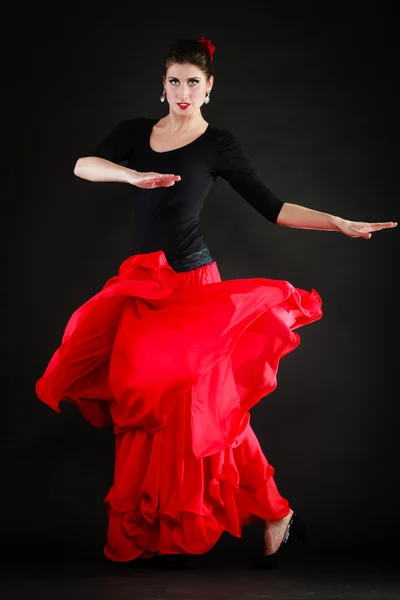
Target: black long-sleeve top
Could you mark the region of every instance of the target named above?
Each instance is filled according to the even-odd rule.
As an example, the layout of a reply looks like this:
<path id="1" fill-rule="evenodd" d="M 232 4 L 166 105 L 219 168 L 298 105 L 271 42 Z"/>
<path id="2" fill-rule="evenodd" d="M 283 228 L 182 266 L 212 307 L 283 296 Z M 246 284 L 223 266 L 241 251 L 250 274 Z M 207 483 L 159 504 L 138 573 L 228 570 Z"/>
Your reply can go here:
<path id="1" fill-rule="evenodd" d="M 133 253 L 147 253 L 162 249 L 168 261 L 174 261 L 204 248 L 206 244 L 199 227 L 200 214 L 207 196 L 215 179 L 219 176 L 227 180 L 238 193 L 269 221 L 275 223 L 283 204 L 261 180 L 241 143 L 227 130 L 220 129 L 209 124 L 207 130 L 192 142 L 180 148 L 164 152 L 156 152 L 150 146 L 150 137 L 153 126 L 160 120 L 140 117 L 124 121 L 116 126 L 103 141 L 89 151 L 86 155 L 100 157 L 115 163 L 124 163 L 127 167 L 142 172 L 174 173 L 182 178 L 172 186 L 148 189 L 131 186 L 132 204 Z"/>

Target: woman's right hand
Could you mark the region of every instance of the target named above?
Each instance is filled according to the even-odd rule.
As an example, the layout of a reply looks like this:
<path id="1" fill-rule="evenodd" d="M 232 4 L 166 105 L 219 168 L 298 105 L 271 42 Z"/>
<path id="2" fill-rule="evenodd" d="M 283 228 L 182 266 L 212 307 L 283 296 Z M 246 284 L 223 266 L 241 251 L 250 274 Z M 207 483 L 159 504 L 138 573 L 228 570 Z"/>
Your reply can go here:
<path id="1" fill-rule="evenodd" d="M 180 175 L 168 174 L 162 174 L 154 172 L 139 172 L 135 170 L 131 170 L 131 173 L 129 174 L 128 183 L 137 187 L 147 189 L 153 189 L 159 187 L 169 187 L 174 185 L 176 181 L 180 181 L 181 179 Z"/>

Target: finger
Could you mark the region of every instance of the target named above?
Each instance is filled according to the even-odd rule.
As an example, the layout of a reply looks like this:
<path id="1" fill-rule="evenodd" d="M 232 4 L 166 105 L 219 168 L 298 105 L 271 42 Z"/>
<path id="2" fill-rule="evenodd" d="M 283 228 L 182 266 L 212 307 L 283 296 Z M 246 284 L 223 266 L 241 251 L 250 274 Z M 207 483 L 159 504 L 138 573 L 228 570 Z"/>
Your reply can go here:
<path id="1" fill-rule="evenodd" d="M 159 180 L 161 181 L 153 182 L 153 187 L 170 187 L 174 185 L 175 183 L 175 181 L 171 180 Z"/>
<path id="2" fill-rule="evenodd" d="M 162 187 L 168 187 L 175 184 L 175 181 L 165 179 L 162 179 L 158 180 L 154 180 L 156 181 L 147 180 L 142 182 L 137 186 L 146 189 L 150 189 Z"/>
<path id="3" fill-rule="evenodd" d="M 355 235 L 352 237 L 356 237 L 366 239 L 370 239 L 371 237 L 371 233 L 367 233 L 355 232 Z"/>
<path id="4" fill-rule="evenodd" d="M 170 187 L 174 185 L 175 183 L 175 181 L 167 180 L 162 180 L 161 182 L 157 182 L 157 187 Z"/>
<path id="5" fill-rule="evenodd" d="M 182 178 L 178 175 L 172 174 L 163 174 L 151 172 L 146 172 L 148 173 L 143 173 L 144 178 L 142 182 L 143 183 L 145 183 L 153 181 L 162 181 L 169 180 L 173 179 L 174 181 L 178 181 Z"/>
<path id="6" fill-rule="evenodd" d="M 386 222 L 384 223 L 379 223 L 375 224 L 378 225 L 380 229 L 385 228 L 392 228 L 397 226 L 397 222 Z"/>
<path id="7" fill-rule="evenodd" d="M 181 177 L 179 176 L 171 175 L 173 176 L 163 176 L 163 179 L 167 180 L 180 181 Z"/>
<path id="8" fill-rule="evenodd" d="M 380 230 L 386 228 L 391 228 L 397 226 L 397 222 L 379 222 L 377 223 L 357 223 L 356 226 L 361 229 L 364 230 L 375 231 Z"/>
<path id="9" fill-rule="evenodd" d="M 162 181 L 161 175 L 160 177 L 147 177 L 140 182 L 141 185 L 145 185 L 149 184 L 150 185 Z"/>
<path id="10" fill-rule="evenodd" d="M 366 228 L 370 230 L 378 230 L 384 228 L 390 227 L 393 225 L 390 223 L 371 223 L 367 225 Z"/>
<path id="11" fill-rule="evenodd" d="M 176 178 L 174 179 L 179 178 L 180 180 L 180 177 L 181 176 L 170 173 L 160 173 L 162 174 L 157 174 L 163 179 L 168 178 L 166 179 Z"/>
<path id="12" fill-rule="evenodd" d="M 371 237 L 371 233 L 364 227 L 352 227 L 352 232 L 348 234 L 352 237 L 360 237 L 365 239 L 369 239 Z"/>
<path id="13" fill-rule="evenodd" d="M 143 183 L 142 182 L 142 186 L 144 186 L 150 188 L 155 188 L 160 186 L 160 181 L 162 180 L 156 180 L 154 181 L 147 181 Z"/>
<path id="14" fill-rule="evenodd" d="M 371 224 L 369 227 L 363 228 L 363 231 L 375 232 L 386 229 L 393 228 L 397 226 L 397 223 L 378 223 L 374 224 Z"/>
<path id="15" fill-rule="evenodd" d="M 379 230 L 383 228 L 382 226 L 378 224 L 371 223 L 364 226 L 362 226 L 354 227 L 354 231 L 356 231 L 365 234 L 371 232 L 379 231 Z"/>

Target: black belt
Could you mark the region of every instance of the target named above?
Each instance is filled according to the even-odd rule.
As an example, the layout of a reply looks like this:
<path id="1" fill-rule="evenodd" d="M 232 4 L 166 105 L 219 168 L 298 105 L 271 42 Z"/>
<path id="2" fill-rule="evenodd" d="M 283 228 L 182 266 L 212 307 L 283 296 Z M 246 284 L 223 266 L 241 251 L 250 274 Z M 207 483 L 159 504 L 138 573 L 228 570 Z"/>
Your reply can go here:
<path id="1" fill-rule="evenodd" d="M 192 253 L 184 257 L 175 260 L 169 263 L 173 270 L 177 272 L 182 272 L 192 270 L 211 263 L 215 261 L 214 260 L 210 253 L 208 247 L 205 247 L 200 250 Z"/>

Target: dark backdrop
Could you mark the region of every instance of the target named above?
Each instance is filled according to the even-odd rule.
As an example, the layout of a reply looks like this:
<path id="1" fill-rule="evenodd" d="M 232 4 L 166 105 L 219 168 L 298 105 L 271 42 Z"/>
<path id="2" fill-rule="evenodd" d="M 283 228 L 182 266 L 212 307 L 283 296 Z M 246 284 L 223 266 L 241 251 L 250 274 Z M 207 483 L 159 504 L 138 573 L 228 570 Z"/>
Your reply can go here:
<path id="1" fill-rule="evenodd" d="M 352 219 L 370 221 L 398 220 L 398 96 L 394 88 L 398 73 L 394 17 L 381 2 L 375 13 L 346 3 L 342 10 L 331 4 L 246 3 L 240 6 L 178 4 L 129 6 L 111 2 L 106 9 L 94 4 L 58 4 L 54 9 L 14 7 L 4 17 L 4 81 L 3 138 L 5 177 L 3 236 L 6 261 L 3 284 L 7 294 L 3 342 L 1 541 L 12 556 L 63 552 L 101 554 L 107 525 L 102 500 L 112 483 L 114 451 L 113 431 L 93 429 L 72 405 L 64 404 L 59 416 L 35 398 L 34 385 L 58 345 L 69 315 L 98 290 L 130 253 L 129 185 L 88 183 L 73 176 L 73 166 L 83 151 L 98 141 L 118 122 L 138 115 L 163 117 L 168 107 L 159 103 L 163 55 L 174 38 L 205 35 L 214 42 L 216 78 L 210 104 L 202 112 L 212 124 L 230 129 L 243 142 L 265 182 L 283 200 Z M 224 278 L 261 277 L 284 279 L 303 289 L 316 288 L 323 298 L 324 319 L 299 331 L 302 344 L 280 363 L 277 389 L 252 410 L 252 424 L 274 469 L 279 490 L 307 520 L 312 548 L 344 552 L 361 546 L 372 553 L 387 548 L 400 532 L 397 508 L 399 441 L 395 412 L 397 405 L 397 318 L 398 230 L 377 233 L 370 240 L 350 239 L 338 233 L 301 230 L 273 226 L 221 180 L 216 181 L 202 215 L 203 232 Z M 245 529 L 243 541 L 224 534 L 214 551 L 239 555 L 260 544 L 259 529 L 252 525 Z"/>

